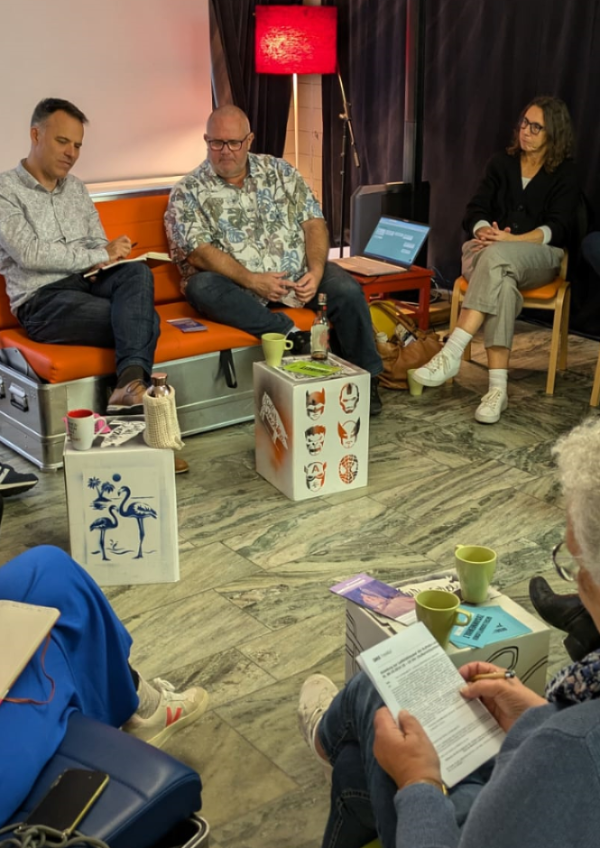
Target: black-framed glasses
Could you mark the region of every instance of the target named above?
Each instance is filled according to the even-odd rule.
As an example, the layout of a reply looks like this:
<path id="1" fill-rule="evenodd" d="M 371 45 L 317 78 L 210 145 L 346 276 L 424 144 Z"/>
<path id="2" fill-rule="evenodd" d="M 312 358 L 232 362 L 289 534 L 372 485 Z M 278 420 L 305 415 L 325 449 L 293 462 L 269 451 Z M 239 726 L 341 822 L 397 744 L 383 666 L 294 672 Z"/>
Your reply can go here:
<path id="1" fill-rule="evenodd" d="M 244 143 L 248 138 L 251 133 L 248 133 L 243 139 L 239 140 L 206 139 L 206 143 L 211 150 L 217 152 L 221 151 L 226 144 L 230 151 L 235 152 L 239 151 Z"/>
<path id="2" fill-rule="evenodd" d="M 538 135 L 542 130 L 546 130 L 544 126 L 536 122 L 531 122 L 524 116 L 519 123 L 519 127 L 522 129 L 527 129 L 528 127 L 533 135 Z"/>
<path id="3" fill-rule="evenodd" d="M 562 541 L 553 547 L 552 554 L 552 560 L 558 574 L 563 580 L 572 582 L 576 580 L 580 566 L 576 559 L 570 553 L 564 541 Z"/>

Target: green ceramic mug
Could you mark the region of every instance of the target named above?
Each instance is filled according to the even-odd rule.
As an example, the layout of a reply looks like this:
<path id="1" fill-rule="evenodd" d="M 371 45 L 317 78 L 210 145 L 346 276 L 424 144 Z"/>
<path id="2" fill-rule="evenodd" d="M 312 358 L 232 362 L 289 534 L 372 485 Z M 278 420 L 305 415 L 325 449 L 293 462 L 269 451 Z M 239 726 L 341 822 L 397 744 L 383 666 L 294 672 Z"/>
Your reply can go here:
<path id="1" fill-rule="evenodd" d="M 471 545 L 457 545 L 455 549 L 455 562 L 461 588 L 462 598 L 464 602 L 476 604 L 483 603 L 487 600 L 489 587 L 495 572 L 497 559 L 495 551 L 487 547 Z"/>
<path id="2" fill-rule="evenodd" d="M 283 334 L 275 333 L 262 334 L 261 338 L 263 351 L 267 364 L 274 367 L 281 365 L 283 355 L 286 350 L 291 350 L 293 346 L 293 342 L 285 337 Z"/>
<path id="3" fill-rule="evenodd" d="M 419 593 L 415 598 L 417 619 L 425 624 L 428 629 L 441 646 L 446 648 L 453 625 L 465 626 L 471 619 L 471 614 L 459 608 L 460 601 L 457 596 L 452 593 L 440 590 L 426 590 Z M 465 620 L 460 620 L 462 615 Z"/>

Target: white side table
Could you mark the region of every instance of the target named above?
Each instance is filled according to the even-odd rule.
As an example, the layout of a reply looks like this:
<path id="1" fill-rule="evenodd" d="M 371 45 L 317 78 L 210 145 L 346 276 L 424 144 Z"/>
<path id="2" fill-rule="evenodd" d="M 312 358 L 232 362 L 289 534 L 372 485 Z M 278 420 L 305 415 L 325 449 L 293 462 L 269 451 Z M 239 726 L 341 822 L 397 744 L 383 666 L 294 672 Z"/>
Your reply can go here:
<path id="1" fill-rule="evenodd" d="M 149 583 L 172 582 L 179 580 L 178 535 L 173 451 L 148 448 L 141 434 L 117 447 L 101 448 L 101 437 L 97 437 L 91 450 L 79 451 L 72 448 L 67 437 L 64 453 L 64 468 L 67 499 L 71 554 L 101 586 Z"/>
<path id="2" fill-rule="evenodd" d="M 329 362 L 342 367 L 340 374 L 327 378 L 296 379 L 281 369 L 268 366 L 265 362 L 253 363 L 255 417 L 256 470 L 291 500 L 301 500 L 366 486 L 368 477 L 370 373 L 330 354 Z"/>

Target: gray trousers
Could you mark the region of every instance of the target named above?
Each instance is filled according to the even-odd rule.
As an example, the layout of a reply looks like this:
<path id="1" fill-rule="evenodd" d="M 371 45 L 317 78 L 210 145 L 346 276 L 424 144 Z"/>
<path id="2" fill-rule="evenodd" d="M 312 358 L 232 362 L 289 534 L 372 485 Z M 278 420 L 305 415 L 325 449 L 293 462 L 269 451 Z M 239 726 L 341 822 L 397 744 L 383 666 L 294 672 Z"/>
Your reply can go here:
<path id="1" fill-rule="evenodd" d="M 484 313 L 484 344 L 486 348 L 493 347 L 511 348 L 514 334 L 514 324 L 523 307 L 523 298 L 520 292 L 547 284 L 556 278 L 564 251 L 553 246 L 520 242 L 503 242 L 489 245 L 478 251 L 474 251 L 474 246 L 480 243 L 471 239 L 462 246 L 462 273 L 469 283 L 462 307 Z"/>

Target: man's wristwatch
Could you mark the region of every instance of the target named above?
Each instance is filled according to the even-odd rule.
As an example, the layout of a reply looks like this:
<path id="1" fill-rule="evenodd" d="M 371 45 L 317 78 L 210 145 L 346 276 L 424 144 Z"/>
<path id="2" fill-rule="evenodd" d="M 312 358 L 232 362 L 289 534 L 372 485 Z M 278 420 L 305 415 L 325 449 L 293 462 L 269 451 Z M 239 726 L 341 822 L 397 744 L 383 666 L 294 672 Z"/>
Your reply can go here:
<path id="1" fill-rule="evenodd" d="M 404 788 L 411 785 L 424 784 L 431 785 L 437 787 L 441 791 L 443 795 L 447 796 L 448 794 L 447 788 L 443 781 L 439 781 L 434 779 L 426 778 L 416 780 L 407 782 L 401 787 Z"/>

